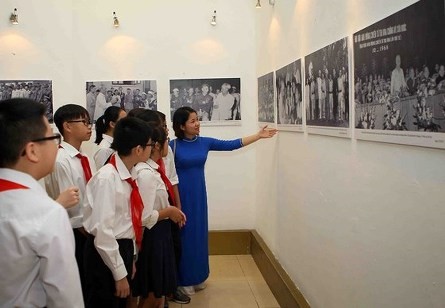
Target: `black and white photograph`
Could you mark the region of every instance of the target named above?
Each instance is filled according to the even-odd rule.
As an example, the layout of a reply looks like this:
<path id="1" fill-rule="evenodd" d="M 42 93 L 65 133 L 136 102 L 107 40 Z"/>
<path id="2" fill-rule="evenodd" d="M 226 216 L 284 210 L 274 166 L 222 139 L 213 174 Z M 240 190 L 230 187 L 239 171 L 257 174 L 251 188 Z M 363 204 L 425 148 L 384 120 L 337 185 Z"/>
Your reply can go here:
<path id="1" fill-rule="evenodd" d="M 132 80 L 130 81 L 92 81 L 86 82 L 86 108 L 90 114 L 90 118 L 95 121 L 101 116 L 108 107 L 113 106 L 117 106 L 126 110 L 127 113 L 134 108 L 141 108 L 153 110 L 157 110 L 157 84 L 155 80 Z"/>
<path id="2" fill-rule="evenodd" d="M 305 91 L 307 91 L 305 98 L 306 123 L 308 132 L 341 137 L 350 137 L 349 121 L 350 117 L 349 106 L 349 66 L 348 43 L 347 38 L 343 38 L 305 57 Z"/>
<path id="3" fill-rule="evenodd" d="M 1 101 L 13 98 L 26 98 L 31 99 L 45 105 L 46 109 L 46 116 L 49 122 L 49 123 L 53 123 L 53 105 L 52 80 L 0 80 L 0 101 Z"/>
<path id="4" fill-rule="evenodd" d="M 170 109 L 172 118 L 176 109 L 180 107 L 187 106 L 192 108 L 197 111 L 199 120 L 204 124 L 236 125 L 240 125 L 241 121 L 241 93 L 240 89 L 241 85 L 240 78 L 208 78 L 206 79 L 184 79 L 170 80 Z"/>
<path id="5" fill-rule="evenodd" d="M 302 118 L 303 120 L 302 111 L 302 95 L 301 58 L 283 67 L 276 71 L 277 106 L 277 122 L 279 130 L 289 130 L 302 131 Z"/>
<path id="6" fill-rule="evenodd" d="M 258 123 L 275 123 L 274 94 L 274 74 L 275 73 L 271 72 L 258 78 Z"/>
<path id="7" fill-rule="evenodd" d="M 432 147 L 445 148 L 445 13 L 444 0 L 422 0 L 354 34 L 353 38 L 354 52 L 354 79 L 355 113 L 354 125 L 356 129 L 356 138 L 360 139 Z"/>

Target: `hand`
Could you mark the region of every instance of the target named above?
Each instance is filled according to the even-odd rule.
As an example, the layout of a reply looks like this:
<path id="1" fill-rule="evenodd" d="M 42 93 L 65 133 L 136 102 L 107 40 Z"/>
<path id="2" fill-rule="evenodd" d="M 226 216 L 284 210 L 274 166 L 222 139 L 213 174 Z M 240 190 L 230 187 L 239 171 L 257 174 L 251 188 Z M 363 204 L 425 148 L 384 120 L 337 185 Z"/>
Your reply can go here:
<path id="1" fill-rule="evenodd" d="M 271 128 L 267 128 L 267 125 L 265 125 L 258 133 L 259 138 L 270 138 L 274 136 L 277 132 L 277 129 Z"/>
<path id="2" fill-rule="evenodd" d="M 115 296 L 122 298 L 124 298 L 128 297 L 130 293 L 130 289 L 128 281 L 126 277 L 123 278 L 123 279 L 116 281 L 115 282 L 115 290 L 116 288 Z"/>
<path id="3" fill-rule="evenodd" d="M 179 224 L 180 226 L 185 224 L 186 218 L 185 214 L 182 211 L 175 207 L 171 207 L 171 212 L 169 216 L 170 219 L 174 222 Z"/>
<path id="4" fill-rule="evenodd" d="M 79 195 L 79 191 L 78 187 L 73 186 L 62 192 L 60 194 L 56 200 L 59 204 L 60 204 L 65 208 L 69 208 L 74 206 L 78 203 L 80 198 Z"/>

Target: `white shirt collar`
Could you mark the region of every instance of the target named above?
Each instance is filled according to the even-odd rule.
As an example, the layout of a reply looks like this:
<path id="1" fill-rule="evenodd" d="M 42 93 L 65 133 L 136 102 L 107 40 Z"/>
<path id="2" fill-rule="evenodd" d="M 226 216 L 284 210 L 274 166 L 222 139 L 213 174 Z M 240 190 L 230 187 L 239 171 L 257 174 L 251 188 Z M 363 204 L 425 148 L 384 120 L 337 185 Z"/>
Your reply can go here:
<path id="1" fill-rule="evenodd" d="M 46 195 L 46 192 L 40 184 L 32 176 L 28 174 L 14 169 L 4 168 L 0 168 L 0 178 L 8 180 L 25 186 L 31 189 L 36 190 Z"/>
<path id="2" fill-rule="evenodd" d="M 81 152 L 79 152 L 79 151 L 70 144 L 64 141 L 61 142 L 61 147 L 66 150 L 70 157 L 74 157 Z"/>

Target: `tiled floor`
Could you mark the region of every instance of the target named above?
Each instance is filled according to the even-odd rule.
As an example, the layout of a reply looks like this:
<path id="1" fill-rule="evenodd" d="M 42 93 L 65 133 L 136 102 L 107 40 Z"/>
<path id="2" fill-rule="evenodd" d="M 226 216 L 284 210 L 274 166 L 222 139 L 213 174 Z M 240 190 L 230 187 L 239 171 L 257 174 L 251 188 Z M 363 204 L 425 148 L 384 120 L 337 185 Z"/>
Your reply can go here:
<path id="1" fill-rule="evenodd" d="M 279 307 L 279 305 L 269 288 L 255 263 L 251 255 L 214 255 L 210 257 L 210 277 L 206 282 L 207 288 L 191 296 L 192 299 L 190 304 L 182 305 L 170 302 L 170 308 L 176 308 L 180 307 L 187 308 L 234 308 L 238 307 L 249 308 L 267 308 L 274 308 Z"/>

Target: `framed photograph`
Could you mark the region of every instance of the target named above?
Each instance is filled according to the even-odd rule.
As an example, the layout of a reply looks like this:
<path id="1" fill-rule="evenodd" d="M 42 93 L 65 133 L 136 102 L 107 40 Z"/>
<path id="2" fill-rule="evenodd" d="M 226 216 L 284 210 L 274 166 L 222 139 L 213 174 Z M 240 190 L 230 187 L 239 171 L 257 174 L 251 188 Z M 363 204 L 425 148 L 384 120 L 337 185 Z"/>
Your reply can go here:
<path id="1" fill-rule="evenodd" d="M 301 59 L 300 59 L 283 67 L 276 71 L 277 107 L 277 124 L 279 129 L 282 130 L 298 131 L 303 132 L 302 122 L 303 123 L 302 93 Z"/>
<path id="2" fill-rule="evenodd" d="M 0 101 L 13 98 L 28 98 L 32 100 L 36 101 L 46 106 L 46 116 L 49 122 L 49 123 L 53 123 L 53 103 L 52 80 L 0 80 Z"/>
<path id="3" fill-rule="evenodd" d="M 90 81 L 86 82 L 86 108 L 90 114 L 90 118 L 95 121 L 101 116 L 108 107 L 113 106 L 117 106 L 123 108 L 128 112 L 135 108 L 142 108 L 146 109 L 157 110 L 157 84 L 155 80 L 132 80 L 130 81 Z"/>
<path id="4" fill-rule="evenodd" d="M 354 34 L 353 38 L 354 52 L 354 75 L 355 117 L 354 122 L 356 139 L 441 148 L 445 148 L 445 13 L 444 0 L 422 0 Z"/>
<path id="5" fill-rule="evenodd" d="M 349 123 L 350 119 L 349 94 L 349 65 L 348 42 L 347 38 L 343 38 L 305 57 L 305 91 L 309 91 L 305 98 L 306 123 L 308 133 L 320 134 L 341 137 L 351 137 L 351 132 Z"/>
<path id="6" fill-rule="evenodd" d="M 240 78 L 207 78 L 205 79 L 184 79 L 170 80 L 170 101 L 171 119 L 176 110 L 180 107 L 187 106 L 193 108 L 197 112 L 199 119 L 203 125 L 240 125 L 242 117 L 241 114 L 241 95 L 240 91 L 241 85 Z"/>
<path id="7" fill-rule="evenodd" d="M 275 123 L 274 85 L 274 74 L 275 73 L 271 72 L 258 78 L 258 123 Z"/>

